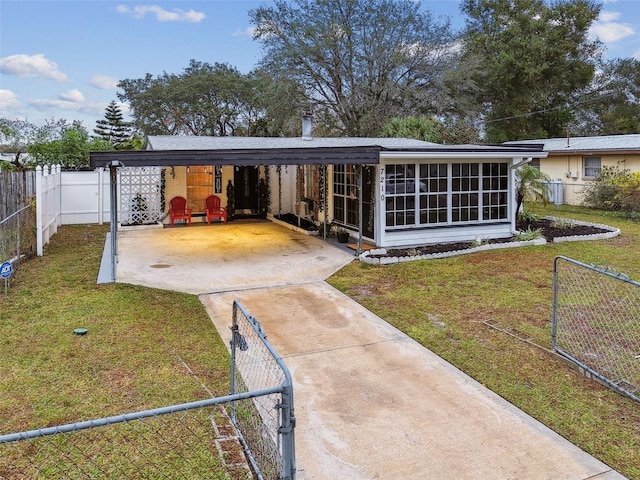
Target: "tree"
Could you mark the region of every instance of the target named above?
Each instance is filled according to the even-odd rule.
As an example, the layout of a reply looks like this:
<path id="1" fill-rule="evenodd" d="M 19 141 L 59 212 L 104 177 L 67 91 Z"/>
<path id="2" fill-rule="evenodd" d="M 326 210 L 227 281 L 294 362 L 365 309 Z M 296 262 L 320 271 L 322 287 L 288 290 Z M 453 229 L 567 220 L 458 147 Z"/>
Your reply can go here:
<path id="1" fill-rule="evenodd" d="M 25 161 L 24 155 L 27 151 L 27 147 L 34 139 L 38 130 L 36 126 L 24 120 L 16 120 L 3 117 L 0 120 L 0 148 L 2 153 L 11 154 L 14 158 L 10 161 L 2 161 L 3 167 L 13 170 L 23 170 Z"/>
<path id="2" fill-rule="evenodd" d="M 274 77 L 267 71 L 263 69 L 256 69 L 249 74 L 251 92 L 248 96 L 246 123 L 247 123 L 247 135 L 252 136 L 299 136 L 301 132 L 301 113 L 309 108 L 301 86 L 292 79 L 281 76 Z M 316 128 L 314 133 L 318 134 L 320 130 Z M 314 123 L 319 124 L 317 116 Z"/>
<path id="3" fill-rule="evenodd" d="M 411 0 L 275 0 L 272 6 L 263 6 L 248 12 L 256 28 L 254 38 L 262 42 L 265 52 L 261 65 L 275 77 L 287 77 L 301 85 L 309 105 L 328 130 L 352 136 L 375 136 L 388 119 L 397 116 L 434 113 L 437 109 L 434 103 L 438 89 L 438 80 L 452 56 L 450 47 L 453 37 L 448 22 L 437 24 L 429 12 L 421 10 L 420 4 Z"/>
<path id="4" fill-rule="evenodd" d="M 640 61 L 630 58 L 612 60 L 606 63 L 595 78 L 590 91 L 586 93 L 583 99 L 575 109 L 575 120 L 571 126 L 571 130 L 574 135 L 587 136 L 623 134 L 631 134 L 640 132 Z"/>
<path id="5" fill-rule="evenodd" d="M 411 138 L 436 143 L 441 143 L 443 125 L 433 117 L 406 117 L 402 118 L 396 117 L 388 121 L 383 127 L 381 133 L 381 137 L 398 138 Z"/>
<path id="6" fill-rule="evenodd" d="M 89 152 L 99 150 L 113 150 L 112 144 L 108 141 L 101 138 L 91 138 L 80 121 L 75 121 L 70 125 L 64 120 L 59 120 L 55 123 L 46 125 L 40 132 L 37 140 L 29 145 L 27 149 L 30 156 L 30 163 L 41 165 L 60 165 L 68 170 L 89 167 Z"/>
<path id="7" fill-rule="evenodd" d="M 475 126 L 466 119 L 452 116 L 446 117 L 443 122 L 432 116 L 430 117 L 396 117 L 388 121 L 383 127 L 380 136 L 387 137 L 412 138 L 435 143 L 446 144 L 469 144 L 478 143 L 479 135 Z"/>
<path id="8" fill-rule="evenodd" d="M 246 124 L 251 108 L 252 90 L 249 77 L 243 75 L 236 69 L 225 64 L 210 64 L 191 60 L 189 66 L 180 74 L 164 73 L 154 78 L 150 73 L 140 79 L 127 79 L 120 81 L 118 85 L 124 92 L 118 94 L 118 98 L 129 103 L 134 121 L 134 125 L 145 135 L 233 135 L 236 129 Z"/>
<path id="9" fill-rule="evenodd" d="M 479 89 L 476 101 L 484 106 L 487 138 L 491 143 L 518 139 L 563 136 L 572 117 L 570 105 L 578 101 L 585 88 L 590 85 L 601 56 L 600 44 L 588 38 L 588 28 L 598 17 L 601 5 L 593 0 L 559 0 L 549 3 L 542 0 L 463 0 L 461 10 L 467 15 L 462 67 L 472 66 L 469 71 Z"/>
<path id="10" fill-rule="evenodd" d="M 97 137 L 109 142 L 117 149 L 120 149 L 132 136 L 131 124 L 124 121 L 120 108 L 114 100 L 110 102 L 105 111 L 105 118 L 101 119 L 96 122 L 96 127 L 93 131 Z"/>
<path id="11" fill-rule="evenodd" d="M 548 184 L 550 181 L 550 177 L 531 165 L 526 164 L 516 169 L 515 173 L 516 181 L 516 215 L 522 215 L 521 208 L 523 208 L 525 200 L 546 203 L 547 199 Z"/>

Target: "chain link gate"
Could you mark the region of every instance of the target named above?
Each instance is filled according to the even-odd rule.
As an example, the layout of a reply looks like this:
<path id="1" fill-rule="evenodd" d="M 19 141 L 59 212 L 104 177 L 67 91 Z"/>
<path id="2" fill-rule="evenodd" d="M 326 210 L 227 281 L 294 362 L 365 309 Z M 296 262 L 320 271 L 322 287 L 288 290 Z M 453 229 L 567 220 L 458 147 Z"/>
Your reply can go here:
<path id="1" fill-rule="evenodd" d="M 258 319 L 250 315 L 239 301 L 235 300 L 233 306 L 233 317 L 231 346 L 232 358 L 231 394 L 240 394 L 274 385 L 282 385 L 281 392 L 231 403 L 231 420 L 239 434 L 239 439 L 244 447 L 250 462 L 257 475 L 259 480 L 295 480 L 296 470 L 294 437 L 295 417 L 294 413 L 292 379 L 286 366 L 268 341 Z"/>
<path id="2" fill-rule="evenodd" d="M 596 267 L 559 255 L 554 261 L 553 312 L 551 337 L 554 349 L 596 378 L 634 400 L 640 401 L 640 283 L 630 279 L 625 275 L 607 268 Z"/>
<path id="3" fill-rule="evenodd" d="M 257 319 L 249 315 L 238 301 L 233 303 L 231 395 L 91 420 L 4 435 L 0 435 L 0 478 L 15 479 L 37 478 L 50 479 L 104 478 L 117 479 L 158 479 L 227 478 L 227 474 L 235 471 L 233 478 L 257 478 L 261 480 L 295 480 L 295 462 L 293 396 L 291 377 L 283 361 L 268 342 Z M 220 444 L 230 440 L 239 441 L 240 456 L 249 460 L 251 472 L 245 464 L 228 461 L 225 457 L 237 457 L 239 453 L 227 452 Z M 234 435 L 220 434 L 226 422 Z M 230 405 L 231 416 L 222 408 Z"/>

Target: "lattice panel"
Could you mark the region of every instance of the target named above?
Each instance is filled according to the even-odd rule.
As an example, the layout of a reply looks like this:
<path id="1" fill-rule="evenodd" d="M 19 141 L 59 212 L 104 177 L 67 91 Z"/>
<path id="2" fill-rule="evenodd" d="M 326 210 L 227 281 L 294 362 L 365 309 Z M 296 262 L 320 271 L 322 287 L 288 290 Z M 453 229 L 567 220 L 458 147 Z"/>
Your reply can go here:
<path id="1" fill-rule="evenodd" d="M 161 194 L 161 167 L 126 167 L 120 170 L 120 220 L 122 225 L 139 225 L 156 223 L 162 217 Z"/>

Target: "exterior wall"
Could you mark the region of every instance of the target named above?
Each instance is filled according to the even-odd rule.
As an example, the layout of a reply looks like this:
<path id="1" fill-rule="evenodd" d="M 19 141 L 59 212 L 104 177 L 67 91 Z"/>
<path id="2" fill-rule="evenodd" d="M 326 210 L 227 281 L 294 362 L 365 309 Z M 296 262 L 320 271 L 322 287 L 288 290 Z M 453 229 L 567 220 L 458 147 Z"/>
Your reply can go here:
<path id="1" fill-rule="evenodd" d="M 280 214 L 295 213 L 296 193 L 296 165 L 284 165 L 280 167 L 280 177 L 276 166 L 270 167 L 271 199 L 271 209 L 270 213 L 275 216 Z"/>
<path id="2" fill-rule="evenodd" d="M 633 172 L 640 172 L 640 154 L 619 154 L 595 153 L 592 155 L 581 154 L 561 155 L 551 153 L 548 157 L 540 160 L 540 168 L 541 172 L 546 173 L 552 180 L 559 179 L 564 183 L 563 194 L 563 203 L 571 205 L 579 205 L 583 202 L 581 193 L 584 185 L 588 184 L 594 180 L 591 178 L 584 178 L 583 160 L 584 156 L 599 156 L 601 159 L 601 166 L 617 167 L 622 170 L 627 169 Z"/>
<path id="3" fill-rule="evenodd" d="M 169 167 L 165 169 L 165 213 L 168 213 L 170 206 L 170 200 L 176 196 L 181 196 L 186 198 L 187 194 L 187 168 L 182 166 L 178 167 Z"/>

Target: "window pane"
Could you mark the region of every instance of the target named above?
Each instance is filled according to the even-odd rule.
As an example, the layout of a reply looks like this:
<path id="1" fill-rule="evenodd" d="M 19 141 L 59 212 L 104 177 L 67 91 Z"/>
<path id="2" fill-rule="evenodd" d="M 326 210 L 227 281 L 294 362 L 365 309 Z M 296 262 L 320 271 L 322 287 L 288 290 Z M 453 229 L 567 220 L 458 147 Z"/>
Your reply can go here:
<path id="1" fill-rule="evenodd" d="M 583 176 L 593 178 L 599 176 L 601 165 L 601 157 L 584 157 L 583 162 L 584 168 L 583 172 Z"/>

